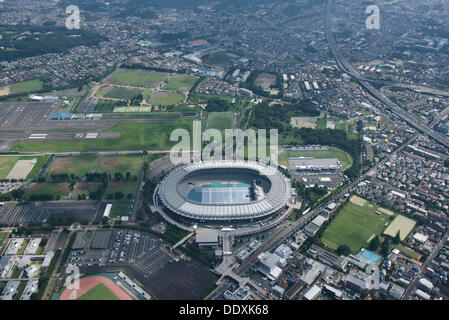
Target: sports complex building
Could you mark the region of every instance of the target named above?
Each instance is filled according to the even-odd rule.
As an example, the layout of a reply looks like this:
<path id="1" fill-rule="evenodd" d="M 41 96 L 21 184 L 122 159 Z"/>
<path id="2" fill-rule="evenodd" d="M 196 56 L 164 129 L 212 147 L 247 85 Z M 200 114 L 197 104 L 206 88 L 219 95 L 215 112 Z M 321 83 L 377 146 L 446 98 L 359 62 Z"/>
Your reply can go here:
<path id="1" fill-rule="evenodd" d="M 168 174 L 161 182 L 156 192 L 158 197 L 166 208 L 172 213 L 182 218 L 198 221 L 248 221 L 266 218 L 286 207 L 292 193 L 289 180 L 275 168 L 257 162 L 229 161 L 208 161 L 178 167 Z"/>

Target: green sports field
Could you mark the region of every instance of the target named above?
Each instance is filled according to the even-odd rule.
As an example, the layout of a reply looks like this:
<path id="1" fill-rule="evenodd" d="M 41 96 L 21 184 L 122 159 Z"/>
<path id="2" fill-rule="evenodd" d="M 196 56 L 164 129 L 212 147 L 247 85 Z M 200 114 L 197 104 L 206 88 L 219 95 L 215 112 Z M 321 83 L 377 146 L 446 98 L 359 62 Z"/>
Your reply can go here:
<path id="1" fill-rule="evenodd" d="M 125 85 L 150 88 L 155 86 L 162 82 L 166 75 L 163 73 L 151 71 L 137 70 L 128 70 L 122 69 L 117 71 L 105 80 L 108 83 L 120 85 Z"/>
<path id="2" fill-rule="evenodd" d="M 48 156 L 33 157 L 19 156 L 2 156 L 0 159 L 0 179 L 5 179 L 18 160 L 31 160 L 35 158 L 38 160 L 36 164 L 27 176 L 26 180 L 37 178 L 37 177 L 41 170 L 43 166 L 49 158 Z"/>
<path id="3" fill-rule="evenodd" d="M 34 79 L 36 80 L 25 81 L 16 83 L 11 85 L 10 88 L 11 94 L 21 93 L 28 92 L 32 92 L 41 90 L 43 87 L 43 82 L 38 79 Z"/>
<path id="4" fill-rule="evenodd" d="M 233 129 L 233 123 L 234 117 L 232 112 L 210 112 L 212 113 L 208 113 L 207 125 L 207 129 L 216 129 L 220 130 L 229 129 Z"/>
<path id="5" fill-rule="evenodd" d="M 355 254 L 363 247 L 368 245 L 367 241 L 371 238 L 372 235 L 380 235 L 382 231 L 386 228 L 386 223 L 389 223 L 389 217 L 383 214 L 376 214 L 376 208 L 374 205 L 371 209 L 367 203 L 364 207 L 351 203 L 347 203 L 344 208 L 340 211 L 324 233 L 321 239 L 324 244 L 328 247 L 335 250 L 341 245 L 346 245 L 350 248 L 352 253 Z"/>
<path id="6" fill-rule="evenodd" d="M 189 91 L 193 85 L 194 85 L 198 78 L 194 76 L 186 75 L 182 76 L 173 76 L 168 82 L 166 86 L 166 88 L 172 90 Z"/>
<path id="7" fill-rule="evenodd" d="M 175 122 L 155 123 L 120 123 L 104 131 L 107 132 L 120 132 L 120 138 L 110 139 L 97 139 L 94 148 L 96 150 L 140 150 L 144 149 L 149 150 L 166 150 L 172 147 L 177 142 L 170 142 L 170 135 L 173 130 L 178 129 L 185 129 L 191 132 L 192 128 L 192 120 L 186 120 L 188 119 Z"/>
<path id="8" fill-rule="evenodd" d="M 135 89 L 116 87 L 114 87 L 105 93 L 103 97 L 107 98 L 125 100 L 131 100 L 137 96 L 138 95 L 142 93 L 142 91 Z"/>
<path id="9" fill-rule="evenodd" d="M 182 103 L 185 99 L 185 95 L 183 94 L 171 92 L 165 92 L 161 91 L 154 93 L 151 97 L 149 103 L 155 106 L 167 106 L 176 105 Z"/>
<path id="10" fill-rule="evenodd" d="M 339 149 L 334 147 L 329 147 L 329 150 L 321 151 L 288 151 L 282 152 L 279 156 L 279 163 L 284 166 L 288 167 L 288 159 L 292 157 L 311 157 L 319 159 L 333 158 L 337 158 L 343 165 L 343 170 L 345 170 L 350 167 L 351 167 L 352 163 L 352 159 L 350 155 Z"/>
<path id="11" fill-rule="evenodd" d="M 96 286 L 77 299 L 78 300 L 119 300 L 118 297 L 113 294 L 104 284 L 101 283 Z"/>

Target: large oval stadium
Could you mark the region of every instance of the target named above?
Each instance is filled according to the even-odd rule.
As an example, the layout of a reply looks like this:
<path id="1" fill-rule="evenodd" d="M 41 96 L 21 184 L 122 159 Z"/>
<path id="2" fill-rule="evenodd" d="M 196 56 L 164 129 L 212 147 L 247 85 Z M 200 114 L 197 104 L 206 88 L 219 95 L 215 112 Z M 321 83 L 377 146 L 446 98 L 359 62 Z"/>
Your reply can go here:
<path id="1" fill-rule="evenodd" d="M 286 206 L 291 195 L 290 181 L 275 168 L 255 162 L 222 161 L 218 162 L 211 161 L 186 165 L 176 168 L 162 180 L 157 191 L 157 195 L 165 207 L 171 212 L 184 218 L 200 221 L 235 221 L 252 220 L 265 218 L 277 212 Z"/>

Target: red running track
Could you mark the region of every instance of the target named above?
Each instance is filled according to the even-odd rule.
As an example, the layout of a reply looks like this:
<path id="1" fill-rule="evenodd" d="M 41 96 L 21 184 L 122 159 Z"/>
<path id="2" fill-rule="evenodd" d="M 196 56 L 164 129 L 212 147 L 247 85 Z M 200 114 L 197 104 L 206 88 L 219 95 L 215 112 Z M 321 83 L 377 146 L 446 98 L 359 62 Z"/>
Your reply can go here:
<path id="1" fill-rule="evenodd" d="M 133 300 L 129 295 L 118 286 L 111 280 L 103 276 L 89 276 L 84 278 L 80 279 L 80 289 L 76 291 L 76 296 L 72 298 L 72 292 L 76 289 L 67 289 L 61 294 L 60 300 L 75 300 L 83 295 L 95 287 L 99 284 L 103 284 L 115 295 L 121 300 Z"/>

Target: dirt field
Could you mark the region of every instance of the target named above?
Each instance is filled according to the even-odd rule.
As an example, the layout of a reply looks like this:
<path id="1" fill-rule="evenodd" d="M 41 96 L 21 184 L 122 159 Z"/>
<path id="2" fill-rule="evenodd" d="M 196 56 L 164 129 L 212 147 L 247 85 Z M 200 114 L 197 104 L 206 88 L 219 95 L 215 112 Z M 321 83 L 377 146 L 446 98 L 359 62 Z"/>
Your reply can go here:
<path id="1" fill-rule="evenodd" d="M 35 159 L 31 160 L 18 160 L 7 176 L 6 179 L 25 179 L 34 167 L 36 163 Z"/>
<path id="2" fill-rule="evenodd" d="M 78 183 L 77 183 L 75 188 L 73 191 L 72 195 L 72 199 L 76 199 L 78 196 L 79 195 L 85 194 L 87 195 L 92 190 L 99 187 L 102 183 L 100 182 L 80 182 Z"/>
<path id="3" fill-rule="evenodd" d="M 277 76 L 274 74 L 264 73 L 262 73 L 258 75 L 254 83 L 255 85 L 260 86 L 264 89 L 267 90 L 269 89 L 271 85 L 275 85 L 276 84 Z"/>
<path id="4" fill-rule="evenodd" d="M 381 207 L 378 207 L 377 210 L 381 212 L 390 216 L 393 216 L 394 214 L 395 213 L 391 211 Z"/>
<path id="5" fill-rule="evenodd" d="M 391 223 L 384 232 L 384 234 L 394 237 L 395 237 L 398 231 L 400 232 L 400 238 L 402 242 L 413 229 L 416 223 L 416 221 L 400 215 L 398 215 Z"/>
<path id="6" fill-rule="evenodd" d="M 107 190 L 110 191 L 116 191 L 123 190 L 125 183 L 122 181 L 111 181 L 108 183 L 108 187 Z"/>
<path id="7" fill-rule="evenodd" d="M 355 204 L 360 206 L 364 206 L 366 204 L 367 200 L 366 200 L 355 195 L 351 197 L 350 201 Z"/>
<path id="8" fill-rule="evenodd" d="M 134 300 L 127 293 L 111 280 L 105 277 L 101 276 L 91 276 L 80 279 L 80 290 L 72 289 L 67 289 L 61 294 L 60 300 L 75 300 L 82 296 L 86 293 L 91 290 L 99 284 L 103 284 L 120 300 Z"/>
<path id="9" fill-rule="evenodd" d="M 74 161 L 74 158 L 70 157 L 60 157 L 53 160 L 50 167 L 48 171 L 50 173 L 54 172 L 58 172 L 63 169 L 65 169 L 71 167 Z"/>
<path id="10" fill-rule="evenodd" d="M 292 127 L 297 128 L 310 128 L 315 129 L 317 125 L 317 119 L 318 121 L 319 117 L 292 117 L 290 121 Z"/>
<path id="11" fill-rule="evenodd" d="M 0 87 L 0 96 L 5 96 L 10 94 L 11 93 L 10 90 L 10 86 L 3 86 L 5 87 Z"/>
<path id="12" fill-rule="evenodd" d="M 118 156 L 109 156 L 111 157 L 106 157 L 102 158 L 100 162 L 99 167 L 112 167 L 116 166 L 120 164 L 120 157 Z"/>

